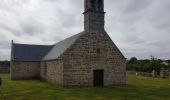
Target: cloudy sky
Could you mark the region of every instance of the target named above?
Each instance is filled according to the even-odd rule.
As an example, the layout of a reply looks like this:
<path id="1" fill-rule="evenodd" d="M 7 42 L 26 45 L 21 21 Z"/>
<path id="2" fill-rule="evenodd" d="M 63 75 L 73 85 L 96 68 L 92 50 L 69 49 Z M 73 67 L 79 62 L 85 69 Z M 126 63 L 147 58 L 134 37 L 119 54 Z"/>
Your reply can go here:
<path id="1" fill-rule="evenodd" d="M 17 43 L 36 44 L 52 44 L 64 39 L 81 31 L 83 31 L 83 18 L 84 4 L 84 0 L 0 0 L 0 60 L 5 60 L 10 58 L 10 54 L 11 40 Z M 105 0 L 106 22 L 105 28 L 108 33 L 116 44 L 127 58 L 134 56 L 138 57 L 139 59 L 150 58 L 150 54 L 158 58 L 166 59 L 170 59 L 170 12 L 170 0 Z"/>

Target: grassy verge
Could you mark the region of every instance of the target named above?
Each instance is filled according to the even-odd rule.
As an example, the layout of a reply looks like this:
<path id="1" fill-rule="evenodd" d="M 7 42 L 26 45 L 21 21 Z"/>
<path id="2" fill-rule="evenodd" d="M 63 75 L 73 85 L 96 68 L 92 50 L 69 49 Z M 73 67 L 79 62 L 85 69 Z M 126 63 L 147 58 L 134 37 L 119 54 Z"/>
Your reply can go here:
<path id="1" fill-rule="evenodd" d="M 3 83 L 1 91 L 3 96 L 0 97 L 0 100 L 170 100 L 170 80 L 166 79 L 153 78 L 138 76 L 128 75 L 127 78 L 127 85 L 122 87 L 100 88 L 63 88 L 49 83 L 36 80 L 18 81 L 11 81 L 8 74 L 5 75 L 1 75 L 3 80 Z"/>

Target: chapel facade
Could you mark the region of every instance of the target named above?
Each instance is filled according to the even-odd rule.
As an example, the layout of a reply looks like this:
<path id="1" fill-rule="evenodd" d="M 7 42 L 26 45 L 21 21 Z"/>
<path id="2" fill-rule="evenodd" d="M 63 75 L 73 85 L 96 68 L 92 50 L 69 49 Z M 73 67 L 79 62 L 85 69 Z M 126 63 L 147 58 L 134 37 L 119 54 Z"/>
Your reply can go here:
<path id="1" fill-rule="evenodd" d="M 106 86 L 121 85 L 126 84 L 126 59 L 114 43 L 106 32 L 104 27 L 105 23 L 104 0 L 84 0 L 84 5 L 85 9 L 84 13 L 84 31 L 81 32 L 64 40 L 52 45 L 37 45 L 23 44 L 19 44 L 12 42 L 11 55 L 11 80 L 34 79 L 41 79 L 57 85 L 64 86 Z"/>

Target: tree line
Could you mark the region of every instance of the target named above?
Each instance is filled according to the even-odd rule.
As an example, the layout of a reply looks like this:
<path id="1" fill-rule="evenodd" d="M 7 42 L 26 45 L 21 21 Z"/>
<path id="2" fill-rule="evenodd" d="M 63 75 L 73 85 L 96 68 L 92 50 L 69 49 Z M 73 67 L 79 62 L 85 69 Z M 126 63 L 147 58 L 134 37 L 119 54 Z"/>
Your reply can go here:
<path id="1" fill-rule="evenodd" d="M 154 69 L 157 73 L 161 73 L 160 72 L 162 68 L 165 69 L 170 70 L 170 65 L 166 65 L 162 63 L 164 62 L 160 59 L 154 58 L 156 57 L 151 56 L 151 59 L 138 60 L 136 57 L 132 57 L 131 59 L 127 61 L 127 70 L 130 71 L 144 72 L 148 72 L 151 73 Z"/>
<path id="2" fill-rule="evenodd" d="M 0 67 L 9 67 L 10 65 L 10 61 L 0 61 Z"/>

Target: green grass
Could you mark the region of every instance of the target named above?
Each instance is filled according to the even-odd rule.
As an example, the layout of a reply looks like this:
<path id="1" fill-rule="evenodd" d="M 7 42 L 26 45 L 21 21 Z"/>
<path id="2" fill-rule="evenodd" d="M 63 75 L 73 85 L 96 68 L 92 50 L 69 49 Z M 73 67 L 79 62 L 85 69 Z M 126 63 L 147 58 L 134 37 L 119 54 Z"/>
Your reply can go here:
<path id="1" fill-rule="evenodd" d="M 127 85 L 122 87 L 122 86 L 113 87 L 109 88 L 63 88 L 49 83 L 36 80 L 16 81 L 11 81 L 9 77 L 9 75 L 1 75 L 3 79 L 3 85 L 1 90 L 2 94 L 0 100 L 170 100 L 170 80 L 167 79 L 151 78 L 139 76 L 128 75 L 127 78 Z"/>

